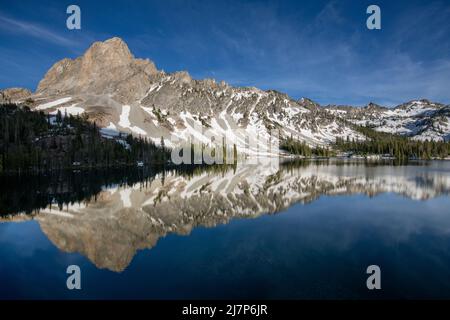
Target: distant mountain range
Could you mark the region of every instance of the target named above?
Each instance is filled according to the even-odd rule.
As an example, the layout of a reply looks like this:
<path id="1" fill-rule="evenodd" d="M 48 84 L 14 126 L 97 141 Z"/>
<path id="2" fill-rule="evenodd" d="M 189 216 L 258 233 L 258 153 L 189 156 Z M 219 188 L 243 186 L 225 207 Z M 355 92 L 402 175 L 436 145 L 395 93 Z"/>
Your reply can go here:
<path id="1" fill-rule="evenodd" d="M 101 42 L 95 42 L 82 56 L 75 59 L 64 59 L 54 64 L 40 82 L 35 93 L 19 88 L 0 90 L 0 101 L 26 102 L 35 110 L 87 115 L 89 120 L 94 121 L 101 127 L 103 135 L 117 135 L 119 131 L 148 137 L 158 144 L 164 136 L 167 146 L 171 146 L 171 135 L 188 142 L 192 138 L 207 144 L 211 141 L 198 127 L 210 130 L 213 134 L 234 140 L 240 150 L 244 150 L 245 136 L 270 137 L 270 129 L 279 129 L 282 137 L 293 137 L 314 146 L 332 144 L 337 137 L 364 140 L 364 136 L 354 129 L 354 124 L 372 127 L 376 130 L 410 136 L 414 140 L 450 141 L 450 106 L 423 100 L 411 101 L 393 108 L 387 108 L 371 103 L 364 107 L 338 106 L 333 105 L 323 106 L 307 98 L 295 100 L 283 93 L 272 90 L 265 91 L 252 87 L 233 87 L 224 82 L 217 82 L 213 79 L 195 80 L 186 72 L 168 73 L 158 70 L 152 61 L 134 58 L 125 42 L 118 37 Z M 247 153 L 253 153 L 252 149 L 246 149 Z"/>
<path id="2" fill-rule="evenodd" d="M 423 99 L 408 102 L 400 105 L 394 108 L 387 108 L 371 103 L 364 107 L 359 108 L 344 106 L 325 106 L 328 111 L 337 116 L 356 124 L 373 128 L 378 131 L 408 136 L 416 140 L 450 141 L 450 106 L 432 102 Z"/>

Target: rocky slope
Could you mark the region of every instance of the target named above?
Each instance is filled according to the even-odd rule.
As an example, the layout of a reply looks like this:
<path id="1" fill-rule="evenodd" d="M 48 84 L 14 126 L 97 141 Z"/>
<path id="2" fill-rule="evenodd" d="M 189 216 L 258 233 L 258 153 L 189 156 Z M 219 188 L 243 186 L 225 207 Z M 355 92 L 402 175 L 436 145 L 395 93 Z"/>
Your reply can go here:
<path id="1" fill-rule="evenodd" d="M 167 145 L 188 141 L 211 144 L 211 134 L 221 141 L 224 136 L 229 144 L 236 144 L 241 151 L 245 149 L 248 154 L 270 152 L 267 150 L 256 150 L 255 146 L 246 147 L 246 140 L 273 139 L 277 144 L 277 136 L 271 137 L 271 130 L 278 129 L 283 136 L 293 136 L 312 145 L 327 144 L 334 141 L 337 136 L 345 137 L 349 136 L 359 139 L 365 139 L 339 119 L 318 107 L 311 101 L 304 100 L 295 101 L 283 93 L 249 88 L 232 87 L 224 82 L 219 83 L 212 79 L 195 80 L 186 72 L 167 73 L 157 70 L 152 61 L 134 58 L 125 43 L 120 38 L 113 38 L 103 42 L 95 42 L 84 55 L 75 59 L 63 59 L 52 66 L 40 83 L 35 93 L 29 97 L 34 101 L 33 107 L 37 110 L 54 113 L 59 109 L 64 113 L 79 114 L 87 114 L 90 119 L 106 129 L 102 130 L 105 135 L 116 135 L 119 131 L 149 137 L 159 144 L 162 135 Z"/>
<path id="2" fill-rule="evenodd" d="M 236 144 L 239 150 L 248 154 L 264 154 L 277 152 L 252 145 L 248 147 L 247 140 L 272 139 L 275 146 L 279 136 L 272 133 L 274 129 L 279 130 L 282 137 L 294 137 L 311 145 L 326 145 L 335 141 L 336 137 L 365 140 L 361 134 L 357 133 L 347 121 L 374 126 L 378 130 L 407 134 L 418 139 L 449 139 L 448 111 L 449 107 L 424 101 L 414 102 L 392 109 L 371 105 L 364 108 L 336 107 L 329 106 L 324 108 L 313 101 L 303 98 L 297 101 L 282 93 L 272 90 L 264 91 L 256 88 L 236 87 L 210 79 L 195 80 L 186 72 L 166 73 L 157 69 L 152 61 L 134 58 L 126 44 L 118 37 L 101 42 L 95 42 L 82 57 L 61 60 L 52 67 L 41 81 L 35 93 L 17 96 L 14 100 L 23 101 L 32 99 L 34 109 L 54 113 L 58 110 L 72 114 L 84 114 L 101 126 L 105 135 L 117 135 L 119 131 L 147 137 L 159 144 L 163 135 L 168 147 L 188 140 L 211 145 L 211 135 L 220 140 L 224 136 L 229 144 Z"/>
<path id="3" fill-rule="evenodd" d="M 32 93 L 30 90 L 22 88 L 7 88 L 9 89 L 0 90 L 0 103 L 8 103 L 16 101 L 22 101 L 26 100 L 26 98 L 30 97 Z"/>
<path id="4" fill-rule="evenodd" d="M 371 127 L 378 131 L 404 135 L 416 140 L 450 141 L 450 106 L 432 102 L 424 99 L 411 101 L 392 108 L 387 108 L 371 103 L 364 107 L 360 108 L 356 108 L 344 106 L 327 106 L 326 109 L 332 114 L 356 124 Z"/>
<path id="5" fill-rule="evenodd" d="M 96 42 L 87 50 L 83 56 L 75 59 L 64 59 L 54 64 L 44 77 L 40 82 L 36 91 L 37 96 L 75 96 L 79 94 L 108 95 L 118 103 L 125 104 L 135 101 L 137 97 L 143 96 L 154 81 L 153 77 L 158 73 L 154 64 L 150 60 L 135 59 L 124 42 L 118 38 L 113 38 L 103 42 Z"/>

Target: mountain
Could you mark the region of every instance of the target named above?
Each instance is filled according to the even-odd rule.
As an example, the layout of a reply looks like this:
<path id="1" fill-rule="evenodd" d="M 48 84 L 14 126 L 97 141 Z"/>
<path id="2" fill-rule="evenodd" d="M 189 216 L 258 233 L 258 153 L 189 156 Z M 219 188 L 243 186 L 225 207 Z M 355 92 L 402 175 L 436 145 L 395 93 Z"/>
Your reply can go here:
<path id="1" fill-rule="evenodd" d="M 34 110 L 49 112 L 61 111 L 70 114 L 84 114 L 102 128 L 102 133 L 107 136 L 124 132 L 147 137 L 159 144 L 163 136 L 167 146 L 195 140 L 205 144 L 211 143 L 210 135 L 227 138 L 227 143 L 236 144 L 239 151 L 249 154 L 273 153 L 275 151 L 252 145 L 248 149 L 246 139 L 270 139 L 278 143 L 278 137 L 271 135 L 271 129 L 279 129 L 281 137 L 292 137 L 313 146 L 333 144 L 337 137 L 364 140 L 364 136 L 353 128 L 352 123 L 374 126 L 376 130 L 407 134 L 419 139 L 449 139 L 448 107 L 429 102 L 420 104 L 413 102 L 393 110 L 372 104 L 364 108 L 332 106 L 323 107 L 308 98 L 295 100 L 283 93 L 272 90 L 266 91 L 251 87 L 233 87 L 224 82 L 217 82 L 213 79 L 195 80 L 186 72 L 167 73 L 157 69 L 152 61 L 135 58 L 124 41 L 119 38 L 114 38 L 101 42 L 96 42 L 81 56 L 75 59 L 64 59 L 54 64 L 40 82 L 35 93 L 17 96 L 14 100 L 31 102 Z"/>
<path id="2" fill-rule="evenodd" d="M 166 73 L 157 69 L 152 61 L 134 58 L 125 43 L 120 38 L 114 38 L 101 42 L 96 42 L 82 56 L 75 59 L 63 59 L 52 66 L 40 83 L 36 91 L 28 98 L 33 100 L 33 109 L 39 111 L 54 112 L 58 109 L 69 114 L 87 114 L 88 118 L 104 128 L 104 134 L 114 134 L 120 131 L 148 137 L 158 144 L 164 136 L 167 146 L 171 145 L 171 135 L 188 142 L 191 136 L 203 143 L 211 143 L 199 127 L 217 136 L 225 136 L 236 143 L 238 148 L 243 150 L 246 142 L 245 136 L 269 138 L 271 129 L 280 129 L 284 136 L 293 136 L 314 145 L 332 143 L 336 136 L 364 139 L 364 137 L 333 115 L 304 101 L 295 101 L 285 94 L 273 90 L 265 91 L 255 88 L 232 87 L 224 82 L 217 82 L 211 79 L 195 80 L 186 72 Z M 251 148 L 247 153 L 256 153 Z"/>
<path id="3" fill-rule="evenodd" d="M 370 127 L 377 131 L 403 135 L 410 137 L 415 140 L 450 141 L 450 106 L 432 102 L 424 99 L 407 102 L 392 108 L 387 108 L 371 103 L 362 108 L 355 108 L 344 106 L 327 106 L 326 108 L 330 113 L 355 124 Z"/>
<path id="4" fill-rule="evenodd" d="M 66 96 L 89 95 L 110 95 L 117 103 L 124 104 L 132 103 L 138 98 L 144 96 L 148 89 L 155 80 L 151 77 L 156 76 L 157 72 L 155 65 L 150 60 L 135 59 L 124 42 L 118 38 L 113 38 L 103 42 L 96 42 L 87 50 L 83 56 L 73 60 L 69 59 L 63 59 L 52 66 L 45 76 L 40 82 L 37 89 L 36 94 L 40 96 L 55 96 L 62 95 Z"/>
<path id="5" fill-rule="evenodd" d="M 22 88 L 7 88 L 9 89 L 0 90 L 0 103 L 8 103 L 14 101 L 23 100 L 30 96 L 31 96 L 32 92 L 30 90 Z"/>

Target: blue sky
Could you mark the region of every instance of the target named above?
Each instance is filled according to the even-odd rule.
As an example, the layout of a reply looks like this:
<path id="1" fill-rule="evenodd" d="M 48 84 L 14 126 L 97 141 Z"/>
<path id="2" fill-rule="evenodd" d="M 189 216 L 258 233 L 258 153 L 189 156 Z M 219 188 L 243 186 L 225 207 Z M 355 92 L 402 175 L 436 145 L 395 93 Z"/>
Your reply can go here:
<path id="1" fill-rule="evenodd" d="M 158 68 L 168 72 L 186 70 L 195 78 L 213 78 L 240 86 L 254 86 L 264 89 L 274 89 L 288 93 L 292 98 L 308 97 L 324 104 L 332 103 L 362 105 L 371 101 L 390 106 L 419 97 L 450 104 L 450 1 L 381 1 L 377 0 L 305 1 L 169 1 L 26 1 L 0 0 L 0 88 L 19 86 L 35 89 L 39 81 L 54 62 L 65 57 L 73 58 L 83 53 L 92 42 L 116 36 L 122 37 L 136 56 L 153 60 Z M 82 15 L 82 29 L 70 31 L 66 27 L 66 7 L 71 4 L 80 5 Z M 381 8 L 382 30 L 371 30 L 366 29 L 366 7 L 375 3 Z"/>

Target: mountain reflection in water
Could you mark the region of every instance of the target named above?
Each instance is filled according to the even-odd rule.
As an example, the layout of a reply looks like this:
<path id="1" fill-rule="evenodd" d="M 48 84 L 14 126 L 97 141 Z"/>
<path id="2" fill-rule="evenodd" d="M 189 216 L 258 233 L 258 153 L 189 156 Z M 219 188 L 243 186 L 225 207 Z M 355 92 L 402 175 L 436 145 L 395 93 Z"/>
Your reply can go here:
<path id="1" fill-rule="evenodd" d="M 282 211 L 296 203 L 310 203 L 322 195 L 346 195 L 360 193 L 371 197 L 386 192 L 398 194 L 416 200 L 425 200 L 450 193 L 450 165 L 444 161 L 419 162 L 406 165 L 395 166 L 390 163 L 370 164 L 362 162 L 338 161 L 287 163 L 276 167 L 272 163 L 253 165 L 238 165 L 233 167 L 181 170 L 134 170 L 108 172 L 64 173 L 55 177 L 2 178 L 0 210 L 2 222 L 16 222 L 33 219 L 39 223 L 41 229 L 54 245 L 64 252 L 77 252 L 85 256 L 98 267 L 118 272 L 125 270 L 138 250 L 155 247 L 159 239 L 171 233 L 187 235 L 197 226 L 210 227 L 226 223 L 235 218 L 254 218 L 264 214 L 272 214 Z"/>

